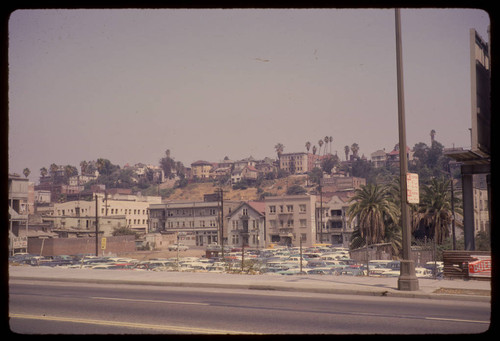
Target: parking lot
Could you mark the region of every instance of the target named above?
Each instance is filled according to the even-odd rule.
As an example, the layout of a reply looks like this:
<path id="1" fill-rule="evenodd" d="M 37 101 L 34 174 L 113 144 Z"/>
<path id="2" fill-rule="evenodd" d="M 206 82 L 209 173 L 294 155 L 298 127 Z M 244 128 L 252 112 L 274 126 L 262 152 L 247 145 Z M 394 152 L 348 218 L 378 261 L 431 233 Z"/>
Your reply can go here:
<path id="1" fill-rule="evenodd" d="M 360 263 L 350 258 L 348 249 L 337 247 L 314 247 L 301 249 L 297 248 L 278 248 L 254 250 L 250 249 L 246 250 L 226 248 L 223 257 L 220 249 L 212 249 L 205 253 L 201 250 L 177 251 L 169 252 L 170 257 L 142 259 L 127 257 L 98 257 L 91 255 L 68 255 L 47 257 L 25 254 L 18 254 L 9 258 L 9 264 L 14 265 L 45 267 L 100 269 L 142 271 L 170 271 L 193 272 L 230 273 L 261 274 L 290 275 L 306 274 L 311 275 L 344 276 L 366 276 L 368 271 L 370 276 L 383 277 L 399 277 L 399 260 L 371 260 L 367 268 L 366 263 Z M 416 268 L 416 277 L 434 278 L 433 268 L 435 263 Z M 436 277 L 442 276 L 442 264 L 437 263 Z"/>

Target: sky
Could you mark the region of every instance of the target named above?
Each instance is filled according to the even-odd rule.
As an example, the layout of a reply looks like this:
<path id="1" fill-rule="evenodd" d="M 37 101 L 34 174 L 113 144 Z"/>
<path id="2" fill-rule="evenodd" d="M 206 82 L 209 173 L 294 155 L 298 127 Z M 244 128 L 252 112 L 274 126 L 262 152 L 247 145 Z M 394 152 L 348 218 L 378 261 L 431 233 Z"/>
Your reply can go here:
<path id="1" fill-rule="evenodd" d="M 197 160 L 219 162 L 227 156 L 231 159 L 276 157 L 275 144 L 283 143 L 285 153 L 306 151 L 306 140 L 313 145 L 326 136 L 332 136 L 331 151 L 344 160 L 344 145 L 359 144 L 359 154 L 370 158 L 370 154 L 380 149 L 390 152 L 398 142 L 398 127 L 395 14 L 392 9 L 54 9 L 50 10 L 17 10 L 11 14 L 8 25 L 9 173 L 22 174 L 24 167 L 31 170 L 30 181 L 38 182 L 41 168 L 53 164 L 79 166 L 80 162 L 105 158 L 118 165 L 142 163 L 157 165 L 169 148 L 174 159 L 188 167 Z M 488 12 L 474 9 L 401 9 L 404 90 L 407 144 L 410 148 L 420 141 L 430 145 L 430 130 L 436 130 L 436 140 L 445 146 L 470 148 L 471 107 L 470 100 L 470 54 L 469 31 L 472 27 L 488 42 Z"/>

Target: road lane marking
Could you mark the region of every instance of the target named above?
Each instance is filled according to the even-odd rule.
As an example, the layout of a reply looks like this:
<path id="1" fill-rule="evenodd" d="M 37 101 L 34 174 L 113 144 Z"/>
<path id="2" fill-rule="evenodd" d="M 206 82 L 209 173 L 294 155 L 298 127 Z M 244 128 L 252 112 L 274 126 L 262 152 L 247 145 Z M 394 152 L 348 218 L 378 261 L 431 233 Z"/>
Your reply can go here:
<path id="1" fill-rule="evenodd" d="M 443 318 L 425 317 L 425 319 L 430 320 L 437 320 L 455 322 L 462 322 L 475 323 L 490 324 L 490 321 L 472 320 L 461 319 Z"/>
<path id="2" fill-rule="evenodd" d="M 12 313 L 8 315 L 10 318 L 29 319 L 42 320 L 46 321 L 67 322 L 97 325 L 143 329 L 163 330 L 164 331 L 203 334 L 257 334 L 255 333 L 251 333 L 239 331 L 224 330 L 207 328 L 181 327 L 183 326 L 149 324 L 128 322 L 99 320 L 63 317 L 51 316 L 44 316 L 24 314 L 18 314 Z"/>
<path id="3" fill-rule="evenodd" d="M 104 300 L 125 301 L 141 302 L 154 303 L 178 304 L 187 305 L 197 305 L 208 306 L 211 305 L 207 303 L 195 302 L 175 301 L 155 300 L 135 299 L 120 298 L 104 297 L 90 297 L 93 299 Z"/>

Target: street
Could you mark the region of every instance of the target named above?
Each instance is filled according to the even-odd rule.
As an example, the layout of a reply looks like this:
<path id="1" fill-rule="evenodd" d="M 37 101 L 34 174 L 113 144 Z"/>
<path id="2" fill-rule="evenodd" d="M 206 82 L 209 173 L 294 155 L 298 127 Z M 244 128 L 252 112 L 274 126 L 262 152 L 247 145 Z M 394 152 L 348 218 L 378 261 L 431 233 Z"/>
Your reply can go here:
<path id="1" fill-rule="evenodd" d="M 375 334 L 481 333 L 489 329 L 491 306 L 488 302 L 453 301 L 345 295 L 274 291 L 143 286 L 138 285 L 65 283 L 15 279 L 9 282 L 9 304 L 10 327 L 13 332 L 23 334 L 216 334 Z"/>

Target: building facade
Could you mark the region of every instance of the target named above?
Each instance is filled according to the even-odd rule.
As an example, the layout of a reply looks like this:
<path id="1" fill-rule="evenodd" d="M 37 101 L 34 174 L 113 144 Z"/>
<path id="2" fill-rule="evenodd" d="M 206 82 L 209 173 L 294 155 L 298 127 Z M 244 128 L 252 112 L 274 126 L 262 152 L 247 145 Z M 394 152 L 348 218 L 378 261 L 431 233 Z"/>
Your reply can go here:
<path id="1" fill-rule="evenodd" d="M 179 235 L 179 241 L 187 245 L 194 246 L 204 246 L 215 243 L 220 244 L 222 234 L 225 245 L 227 242 L 227 228 L 226 224 L 222 225 L 222 221 L 242 202 L 236 201 L 224 201 L 223 203 L 223 217 L 221 217 L 221 207 L 219 201 L 179 201 L 157 204 L 153 204 L 149 205 L 150 217 L 149 232 L 171 233 L 175 233 Z"/>
<path id="2" fill-rule="evenodd" d="M 299 246 L 301 241 L 303 246 L 311 246 L 316 243 L 316 196 L 312 195 L 287 195 L 288 196 L 265 197 L 265 203 L 267 242 L 280 245 L 286 245 Z"/>
<path id="3" fill-rule="evenodd" d="M 320 243 L 326 243 L 338 246 L 349 247 L 351 236 L 354 230 L 356 223 L 356 219 L 349 223 L 346 213 L 350 204 L 338 196 L 334 195 L 331 199 L 321 205 L 320 205 L 319 201 L 316 205 L 317 211 L 317 226 L 318 236 L 317 238 Z"/>
<path id="4" fill-rule="evenodd" d="M 251 201 L 242 203 L 229 214 L 227 218 L 228 242 L 228 246 L 236 247 L 265 248 L 266 244 L 265 202 L 262 202 Z"/>
<path id="5" fill-rule="evenodd" d="M 27 237 L 28 233 L 28 226 L 29 204 L 28 205 L 29 180 L 14 174 L 9 174 L 8 179 L 8 200 L 9 206 L 8 210 L 9 218 L 9 255 L 18 252 L 27 252 L 28 245 L 28 241 Z"/>

